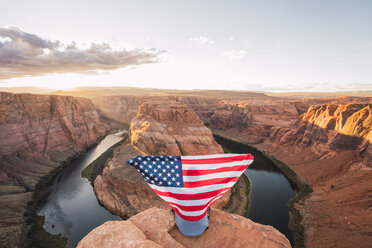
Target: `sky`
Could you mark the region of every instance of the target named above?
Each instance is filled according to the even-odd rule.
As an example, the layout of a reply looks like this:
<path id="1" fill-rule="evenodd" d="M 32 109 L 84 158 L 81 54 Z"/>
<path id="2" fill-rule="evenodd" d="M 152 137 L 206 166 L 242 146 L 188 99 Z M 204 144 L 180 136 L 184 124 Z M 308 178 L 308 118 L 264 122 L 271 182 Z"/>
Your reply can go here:
<path id="1" fill-rule="evenodd" d="M 70 89 L 77 86 L 120 86 L 183 89 L 225 89 L 280 92 L 285 91 L 345 91 L 372 90 L 372 1 L 314 0 L 262 0 L 258 1 L 240 0 L 128 0 L 84 1 L 59 0 L 9 1 L 0 0 L 0 87 L 31 86 L 59 89 Z"/>

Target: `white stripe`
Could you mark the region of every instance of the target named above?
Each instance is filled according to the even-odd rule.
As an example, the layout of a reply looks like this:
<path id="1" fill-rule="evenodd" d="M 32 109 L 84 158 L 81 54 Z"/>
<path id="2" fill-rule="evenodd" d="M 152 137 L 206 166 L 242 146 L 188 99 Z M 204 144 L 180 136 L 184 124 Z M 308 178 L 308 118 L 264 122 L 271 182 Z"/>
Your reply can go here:
<path id="1" fill-rule="evenodd" d="M 209 174 L 197 176 L 183 176 L 183 181 L 186 182 L 191 182 L 202 181 L 212 179 L 224 178 L 231 177 L 237 177 L 241 175 L 244 171 L 229 171 L 227 172 L 222 172 Z"/>
<path id="2" fill-rule="evenodd" d="M 206 209 L 210 207 L 211 203 L 208 204 L 204 209 L 197 211 L 188 211 L 182 210 L 177 206 L 170 203 L 168 204 L 172 206 L 175 208 L 177 208 L 180 213 L 186 216 L 199 216 L 203 214 L 206 210 Z M 214 201 L 212 201 L 212 205 L 215 201 L 215 200 L 219 199 L 222 195 L 218 195 L 220 196 L 215 197 Z"/>
<path id="3" fill-rule="evenodd" d="M 214 154 L 210 155 L 204 155 L 188 156 L 181 156 L 181 159 L 186 159 L 190 160 L 199 159 L 218 158 L 229 157 L 233 157 L 245 155 L 249 155 L 247 154 Z"/>
<path id="4" fill-rule="evenodd" d="M 212 169 L 216 169 L 224 167 L 240 166 L 244 166 L 249 165 L 254 161 L 252 160 L 239 160 L 241 161 L 228 162 L 224 163 L 210 164 L 186 164 L 182 163 L 182 169 L 185 170 L 199 170 L 206 169 L 204 170 Z"/>
<path id="5" fill-rule="evenodd" d="M 214 198 L 214 197 L 207 198 L 199 200 L 179 200 L 172 197 L 161 196 L 159 195 L 161 198 L 170 204 L 173 203 L 185 206 L 196 206 L 203 205 L 207 204 L 210 200 Z M 228 191 L 228 189 L 223 191 L 219 194 L 222 194 Z"/>
<path id="6" fill-rule="evenodd" d="M 174 187 L 166 187 L 149 184 L 151 188 L 163 192 L 168 192 L 180 194 L 189 194 L 193 195 L 197 193 L 201 193 L 213 191 L 228 187 L 230 188 L 236 183 L 234 182 L 228 182 L 230 183 L 217 184 L 192 188 Z"/>

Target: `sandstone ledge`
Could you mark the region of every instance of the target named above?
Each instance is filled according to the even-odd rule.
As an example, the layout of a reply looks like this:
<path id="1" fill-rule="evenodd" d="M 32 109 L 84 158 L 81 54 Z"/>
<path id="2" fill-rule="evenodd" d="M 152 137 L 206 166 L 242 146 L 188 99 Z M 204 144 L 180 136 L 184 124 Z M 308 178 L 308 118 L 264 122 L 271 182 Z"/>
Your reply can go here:
<path id="1" fill-rule="evenodd" d="M 99 247 L 103 248 L 114 247 L 174 247 L 178 248 L 187 247 L 265 247 L 281 247 L 279 248 L 292 247 L 284 235 L 272 227 L 259 224 L 243 217 L 218 210 L 212 208 L 210 214 L 210 223 L 209 227 L 202 235 L 195 237 L 187 237 L 181 234 L 176 226 L 173 214 L 169 211 L 155 208 L 151 208 L 132 217 L 126 221 L 109 221 L 91 231 L 89 234 L 80 241 L 77 247 L 82 248 Z"/>

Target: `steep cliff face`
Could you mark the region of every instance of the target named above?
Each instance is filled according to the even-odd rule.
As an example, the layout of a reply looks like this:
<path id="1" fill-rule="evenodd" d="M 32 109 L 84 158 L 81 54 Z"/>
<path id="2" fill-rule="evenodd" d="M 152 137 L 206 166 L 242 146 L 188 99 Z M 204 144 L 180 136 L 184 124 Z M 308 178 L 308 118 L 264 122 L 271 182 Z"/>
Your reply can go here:
<path id="1" fill-rule="evenodd" d="M 300 116 L 297 122 L 293 127 L 287 128 L 273 128 L 267 142 L 279 145 L 302 144 L 312 148 L 315 154 L 320 157 L 325 156 L 334 156 L 338 150 L 355 150 L 361 158 L 372 161 L 370 144 L 372 141 L 372 117 L 371 104 L 324 104 L 326 105 L 311 106 L 306 113 Z"/>
<path id="2" fill-rule="evenodd" d="M 235 101 L 224 100 L 220 101 L 216 111 L 212 115 L 210 123 L 210 128 L 221 130 L 228 133 L 233 136 L 236 136 L 251 143 L 261 142 L 270 135 L 270 128 L 274 126 L 279 127 L 283 127 L 288 126 L 295 122 L 299 114 L 298 110 L 293 103 L 285 101 Z"/>
<path id="3" fill-rule="evenodd" d="M 108 125 L 100 120 L 101 117 L 90 100 L 82 98 L 76 98 L 65 96 L 54 96 L 23 94 L 13 94 L 0 92 L 0 155 L 14 154 L 16 152 L 29 156 L 41 157 L 55 161 L 64 160 L 65 156 L 59 157 L 59 155 L 78 152 L 86 147 L 91 145 L 109 129 Z"/>
<path id="4" fill-rule="evenodd" d="M 185 155 L 189 154 L 198 155 L 223 153 L 222 149 L 214 140 L 211 132 L 203 123 L 195 113 L 184 104 L 172 102 L 145 102 L 139 107 L 139 111 L 136 117 L 132 120 L 130 128 L 131 138 L 131 143 L 147 154 L 154 155 Z"/>
<path id="5" fill-rule="evenodd" d="M 54 96 L 23 94 L 15 94 L 0 92 L 0 210 L 0 214 L 3 224 L 0 228 L 0 241 L 7 247 L 16 247 L 25 220 L 23 214 L 39 179 L 49 173 L 63 161 L 92 145 L 109 130 L 109 124 L 103 121 L 91 101 L 87 99 L 59 96 Z"/>
<path id="6" fill-rule="evenodd" d="M 223 153 L 222 149 L 214 140 L 211 131 L 205 127 L 203 123 L 193 111 L 183 104 L 171 102 L 158 102 L 145 103 L 141 104 L 137 115 L 132 121 L 130 132 L 130 140 L 132 144 L 123 144 L 114 151 L 114 155 L 107 163 L 101 175 L 97 176 L 94 182 L 94 188 L 97 198 L 102 205 L 111 212 L 121 216 L 127 218 L 152 207 L 156 207 L 164 209 L 170 209 L 169 205 L 164 202 L 160 197 L 156 195 L 139 174 L 133 167 L 126 165 L 126 161 L 134 156 L 141 154 L 154 155 L 186 155 Z M 213 206 L 217 208 L 225 208 L 229 205 L 232 194 L 229 190 Z M 243 180 L 238 180 L 235 187 L 245 188 L 246 186 Z M 241 205 L 246 204 L 248 200 L 246 196 L 241 199 Z"/>
<path id="7" fill-rule="evenodd" d="M 107 247 L 173 247 L 177 248 L 188 247 L 236 247 L 269 248 L 273 247 L 287 248 L 291 247 L 289 242 L 285 236 L 270 226 L 266 226 L 253 222 L 246 218 L 239 216 L 212 209 L 210 213 L 210 222 L 209 227 L 202 235 L 195 237 L 186 237 L 182 235 L 176 226 L 173 214 L 169 211 L 155 208 L 152 208 L 144 212 L 138 214 L 125 221 L 110 221 L 94 229 L 78 243 L 78 248 Z"/>
<path id="8" fill-rule="evenodd" d="M 277 158 L 290 165 L 300 177 L 309 182 L 313 188 L 313 192 L 310 198 L 297 207 L 304 216 L 304 224 L 306 228 L 307 242 L 307 247 L 347 247 L 352 246 L 369 247 L 372 240 L 370 234 L 372 230 L 370 224 L 372 220 L 370 212 L 371 208 L 370 193 L 372 189 L 371 181 L 372 177 L 371 135 L 372 125 L 371 103 L 359 104 L 332 104 L 310 106 L 307 112 L 300 116 L 298 120 L 294 125 L 284 128 L 272 128 L 270 136 L 266 141 L 257 147 L 267 150 L 274 154 Z"/>

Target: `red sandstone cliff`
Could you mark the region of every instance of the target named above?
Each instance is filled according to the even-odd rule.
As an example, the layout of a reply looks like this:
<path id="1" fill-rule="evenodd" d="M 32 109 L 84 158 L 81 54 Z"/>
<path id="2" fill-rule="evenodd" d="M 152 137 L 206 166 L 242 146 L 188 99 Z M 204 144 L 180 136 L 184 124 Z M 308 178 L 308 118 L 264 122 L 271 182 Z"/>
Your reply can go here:
<path id="1" fill-rule="evenodd" d="M 139 108 L 137 116 L 132 120 L 130 128 L 131 139 L 131 143 L 145 153 L 153 155 L 185 155 L 190 154 L 194 155 L 213 154 L 223 153 L 222 148 L 214 141 L 212 133 L 203 123 L 195 113 L 184 104 L 169 102 L 144 102 Z"/>
<path id="2" fill-rule="evenodd" d="M 173 214 L 169 211 L 155 208 L 151 208 L 130 218 L 126 221 L 109 221 L 98 227 L 93 230 L 79 242 L 77 248 L 88 248 L 99 247 L 103 248 L 120 247 L 160 247 L 173 247 L 177 248 L 188 247 L 234 247 L 269 248 L 273 247 L 282 248 L 286 248 L 291 247 L 289 242 L 285 236 L 272 227 L 255 223 L 248 219 L 240 216 L 212 209 L 210 213 L 210 222 L 209 227 L 202 235 L 195 237 L 187 237 L 181 234 L 176 226 Z"/>
<path id="3" fill-rule="evenodd" d="M 297 207 L 303 215 L 308 247 L 369 247 L 372 241 L 371 235 L 372 231 L 371 225 L 372 221 L 370 192 L 372 192 L 372 162 L 371 141 L 372 119 L 371 104 L 327 104 L 310 107 L 306 113 L 300 116 L 296 124 L 286 128 L 272 128 L 270 137 L 262 144 L 258 145 L 259 148 L 268 150 L 278 158 L 292 167 L 300 177 L 310 183 L 314 190 L 310 198 Z"/>
<path id="4" fill-rule="evenodd" d="M 48 174 L 62 162 L 92 145 L 109 130 L 109 124 L 103 121 L 91 101 L 87 99 L 62 96 L 56 96 L 21 94 L 15 94 L 0 92 L 0 211 L 1 222 L 0 231 L 0 242 L 7 247 L 17 247 L 25 219 L 23 215 L 27 202 L 31 199 L 33 190 L 40 178 Z"/>

